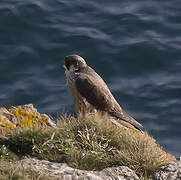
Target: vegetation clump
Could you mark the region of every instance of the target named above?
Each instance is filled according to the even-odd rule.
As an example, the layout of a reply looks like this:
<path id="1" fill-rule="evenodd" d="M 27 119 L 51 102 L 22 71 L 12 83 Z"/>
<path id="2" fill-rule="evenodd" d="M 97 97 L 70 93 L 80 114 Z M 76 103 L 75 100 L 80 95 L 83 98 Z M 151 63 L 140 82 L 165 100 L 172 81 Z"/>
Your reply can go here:
<path id="1" fill-rule="evenodd" d="M 71 116 L 63 116 L 58 119 L 56 128 L 49 127 L 45 128 L 40 127 L 32 127 L 16 130 L 11 134 L 7 134 L 5 138 L 0 141 L 0 152 L 1 162 L 10 157 L 4 154 L 11 153 L 11 160 L 14 153 L 14 158 L 30 157 L 34 157 L 55 162 L 63 162 L 72 167 L 85 170 L 101 170 L 107 167 L 118 166 L 124 165 L 132 169 L 141 177 L 147 178 L 162 166 L 167 164 L 175 159 L 172 155 L 162 150 L 162 148 L 156 143 L 154 139 L 145 132 L 129 129 L 119 126 L 114 125 L 108 118 L 106 115 L 96 114 L 88 114 L 85 116 L 80 115 L 80 116 L 76 118 Z M 7 153 L 6 153 L 2 152 L 5 147 Z"/>

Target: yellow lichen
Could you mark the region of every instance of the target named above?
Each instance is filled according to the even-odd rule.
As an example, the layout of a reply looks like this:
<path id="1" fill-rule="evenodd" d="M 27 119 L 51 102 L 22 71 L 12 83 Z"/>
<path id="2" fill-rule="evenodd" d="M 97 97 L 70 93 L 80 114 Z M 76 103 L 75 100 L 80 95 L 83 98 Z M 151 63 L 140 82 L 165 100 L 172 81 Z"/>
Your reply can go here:
<path id="1" fill-rule="evenodd" d="M 39 118 L 38 120 L 45 125 L 47 125 L 47 119 L 44 120 L 44 119 Z"/>
<path id="2" fill-rule="evenodd" d="M 8 134 L 12 132 L 12 130 L 6 127 L 3 129 L 7 134 L 8 132 Z"/>
<path id="3" fill-rule="evenodd" d="M 1 119 L 0 122 L 0 131 L 5 131 L 7 133 L 11 133 L 14 128 L 17 127 L 15 125 L 11 123 L 6 121 L 7 120 Z"/>
<path id="4" fill-rule="evenodd" d="M 18 119 L 18 124 L 22 127 L 32 127 L 36 128 L 40 125 L 39 124 L 47 125 L 47 121 L 45 118 L 45 120 L 41 118 L 40 119 L 40 114 L 38 113 L 33 114 L 26 111 L 27 110 L 21 109 L 17 109 L 14 114 Z"/>
<path id="5" fill-rule="evenodd" d="M 6 127 L 13 128 L 11 129 L 15 128 L 15 124 L 14 126 L 13 124 L 8 122 L 3 119 L 0 120 L 0 125 Z"/>
<path id="6" fill-rule="evenodd" d="M 48 125 L 49 121 L 48 116 L 41 115 L 33 106 L 33 105 L 29 104 L 31 105 L 26 105 L 20 106 L 22 105 L 16 106 L 11 106 L 7 109 L 3 107 L 1 108 L 0 109 L 1 110 L 0 115 L 0 131 L 2 132 L 11 133 L 15 128 L 19 128 L 30 127 L 35 128 L 42 127 L 42 126 L 46 128 Z M 4 112 L 6 113 L 3 113 Z"/>

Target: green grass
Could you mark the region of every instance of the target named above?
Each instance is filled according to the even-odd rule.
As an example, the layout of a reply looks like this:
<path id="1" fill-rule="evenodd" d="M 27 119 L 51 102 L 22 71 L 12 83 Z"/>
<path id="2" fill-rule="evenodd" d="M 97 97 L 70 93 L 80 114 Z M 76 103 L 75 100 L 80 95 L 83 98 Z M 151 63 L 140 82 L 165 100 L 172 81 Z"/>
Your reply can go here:
<path id="1" fill-rule="evenodd" d="M 28 128 L 21 130 L 19 130 L 9 135 L 4 139 L 0 141 L 0 153 L 1 161 L 8 163 L 10 159 L 11 161 L 19 158 L 28 157 L 34 157 L 55 162 L 62 162 L 66 163 L 70 166 L 75 168 L 87 170 L 101 170 L 107 167 L 118 166 L 124 165 L 129 167 L 135 171 L 140 178 L 147 178 L 162 166 L 176 159 L 173 156 L 165 152 L 155 141 L 155 140 L 146 133 L 142 133 L 136 130 L 128 129 L 122 128 L 124 127 L 114 125 L 105 115 L 95 114 L 97 115 L 90 114 L 85 117 L 81 116 L 77 118 L 63 116 L 57 120 L 57 128 Z M 0 175 L 3 175 L 3 170 L 1 170 Z"/>

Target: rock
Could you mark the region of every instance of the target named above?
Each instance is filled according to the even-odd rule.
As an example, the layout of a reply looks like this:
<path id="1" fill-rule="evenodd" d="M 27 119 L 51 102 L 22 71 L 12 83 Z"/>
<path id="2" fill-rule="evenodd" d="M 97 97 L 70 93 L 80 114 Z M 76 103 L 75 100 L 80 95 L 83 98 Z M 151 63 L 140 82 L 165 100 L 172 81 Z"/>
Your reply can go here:
<path id="1" fill-rule="evenodd" d="M 20 161 L 17 161 L 17 167 L 18 165 L 29 168 L 34 171 L 42 172 L 48 176 L 53 179 L 70 180 L 76 180 L 80 179 L 87 180 L 114 180 L 139 180 L 139 178 L 134 171 L 129 168 L 125 166 L 113 167 L 106 168 L 101 171 L 89 171 L 81 170 L 69 167 L 64 163 L 55 163 L 43 160 L 31 159 L 24 159 Z M 52 127 L 56 127 L 56 125 L 50 118 L 50 117 L 45 114 L 40 114 L 37 110 L 32 104 L 26 104 L 28 105 L 12 106 L 7 109 L 3 107 L 0 108 L 0 141 L 4 142 L 8 138 L 5 134 L 10 133 L 17 129 L 20 129 L 28 127 L 36 128 L 37 127 L 45 127 L 49 126 Z M 169 163 L 169 164 L 164 166 L 160 168 L 160 170 L 153 174 L 149 179 L 156 180 L 181 180 L 181 157 L 177 161 Z M 169 162 L 176 159 L 171 155 L 163 151 L 164 152 L 164 156 L 169 157 Z M 52 135 L 53 140 L 54 135 Z"/>
<path id="2" fill-rule="evenodd" d="M 106 176 L 110 177 L 112 179 L 118 179 L 123 180 L 121 179 L 132 180 L 139 180 L 139 179 L 135 172 L 126 166 L 120 166 L 118 167 L 113 167 L 107 168 L 101 171 L 101 172 L 106 174 Z"/>
<path id="3" fill-rule="evenodd" d="M 181 158 L 180 158 L 175 162 L 169 163 L 169 164 L 162 167 L 161 168 L 158 172 L 154 173 L 153 177 L 151 178 L 154 180 L 181 180 Z"/>
<path id="4" fill-rule="evenodd" d="M 0 131 L 3 132 L 10 133 L 14 128 L 15 130 L 16 126 L 17 121 L 14 115 L 7 110 L 6 108 L 2 107 L 0 109 Z"/>
<path id="5" fill-rule="evenodd" d="M 134 171 L 129 168 L 125 166 L 114 167 L 106 168 L 101 171 L 88 171 L 76 169 L 70 167 L 64 163 L 55 163 L 43 160 L 31 159 L 24 159 L 20 161 L 17 163 L 26 168 L 30 168 L 35 171 L 40 172 L 46 173 L 49 177 L 64 180 L 80 180 L 78 179 L 87 180 L 139 180 L 139 178 Z M 181 158 L 179 158 L 177 162 L 173 162 L 168 164 L 168 165 L 162 167 L 158 172 L 154 173 L 150 179 L 151 180 L 181 180 Z"/>
<path id="6" fill-rule="evenodd" d="M 53 178 L 64 180 L 81 180 L 79 179 L 86 180 L 139 180 L 138 176 L 136 175 L 134 171 L 125 166 L 107 168 L 101 171 L 88 171 L 71 168 L 64 163 L 55 163 L 43 160 L 31 159 L 24 159 L 20 161 L 18 161 L 18 165 L 19 164 L 25 168 L 30 168 L 35 171 L 42 172 L 49 176 Z"/>
<path id="7" fill-rule="evenodd" d="M 41 126 L 45 126 L 56 127 L 56 125 L 50 118 L 50 117 L 45 114 L 40 114 L 37 110 L 32 104 L 25 104 L 27 105 L 11 106 L 7 109 L 3 107 L 0 108 L 0 131 L 4 133 L 11 133 L 14 129 L 26 127 L 31 127 L 35 128 Z"/>

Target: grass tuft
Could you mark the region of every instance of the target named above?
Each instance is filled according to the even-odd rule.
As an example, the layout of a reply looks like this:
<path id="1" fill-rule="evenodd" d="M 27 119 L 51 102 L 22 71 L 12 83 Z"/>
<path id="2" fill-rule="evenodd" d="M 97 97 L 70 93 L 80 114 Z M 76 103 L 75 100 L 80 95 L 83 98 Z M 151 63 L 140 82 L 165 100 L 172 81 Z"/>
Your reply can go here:
<path id="1" fill-rule="evenodd" d="M 162 149 L 155 141 L 155 139 L 150 136 L 145 132 L 143 133 L 137 130 L 127 129 L 123 127 L 114 125 L 108 118 L 106 115 L 102 115 L 98 114 L 88 114 L 85 116 L 73 117 L 63 116 L 58 119 L 56 128 L 28 128 L 20 130 L 8 135 L 6 139 L 4 139 L 1 146 L 5 146 L 9 151 L 17 156 L 22 158 L 23 156 L 34 157 L 55 162 L 62 162 L 66 163 L 70 166 L 80 169 L 91 170 L 102 170 L 103 168 L 122 165 L 127 166 L 134 170 L 141 177 L 147 178 L 162 166 L 176 159 L 172 155 L 162 150 Z"/>

